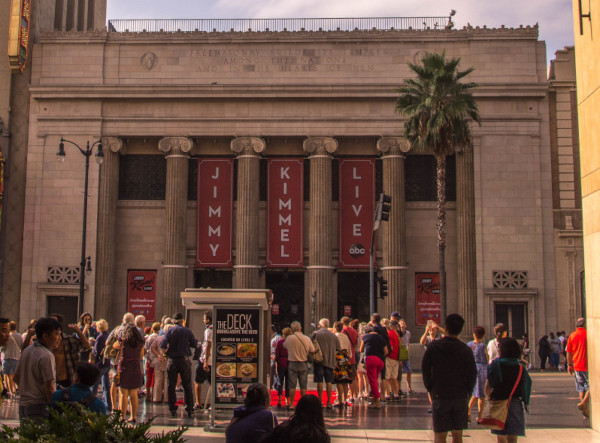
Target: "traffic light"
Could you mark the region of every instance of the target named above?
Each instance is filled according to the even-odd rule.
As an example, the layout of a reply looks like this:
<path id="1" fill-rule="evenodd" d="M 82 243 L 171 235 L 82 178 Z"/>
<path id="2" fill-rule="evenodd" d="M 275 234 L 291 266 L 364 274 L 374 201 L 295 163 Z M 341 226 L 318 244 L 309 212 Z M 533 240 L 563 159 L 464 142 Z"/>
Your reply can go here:
<path id="1" fill-rule="evenodd" d="M 388 294 L 388 281 L 382 277 L 378 277 L 379 291 L 379 298 L 384 299 Z"/>
<path id="2" fill-rule="evenodd" d="M 392 199 L 391 196 L 386 195 L 382 193 L 380 194 L 381 212 L 381 220 L 385 221 L 389 221 L 389 216 L 391 208 L 391 203 Z"/>

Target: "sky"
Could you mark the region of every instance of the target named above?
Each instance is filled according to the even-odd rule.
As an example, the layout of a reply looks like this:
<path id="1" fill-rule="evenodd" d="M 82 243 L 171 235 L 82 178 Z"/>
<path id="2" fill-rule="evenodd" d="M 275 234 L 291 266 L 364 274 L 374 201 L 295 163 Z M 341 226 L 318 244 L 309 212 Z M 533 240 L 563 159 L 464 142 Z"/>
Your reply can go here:
<path id="1" fill-rule="evenodd" d="M 514 27 L 539 24 L 540 39 L 546 41 L 548 62 L 553 59 L 556 51 L 566 46 L 574 45 L 572 0 L 375 0 L 179 0 L 108 0 L 107 19 L 196 18 L 305 18 L 378 17 L 402 17 L 447 16 L 452 8 L 457 11 L 453 21 L 458 29 L 470 23 L 472 26 L 505 27 Z"/>

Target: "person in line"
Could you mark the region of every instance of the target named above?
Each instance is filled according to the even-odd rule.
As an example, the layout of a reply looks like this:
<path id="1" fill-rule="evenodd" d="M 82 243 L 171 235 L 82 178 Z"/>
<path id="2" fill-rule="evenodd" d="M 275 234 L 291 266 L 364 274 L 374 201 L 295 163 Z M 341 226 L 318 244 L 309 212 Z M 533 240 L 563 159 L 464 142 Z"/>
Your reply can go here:
<path id="1" fill-rule="evenodd" d="M 352 402 L 349 401 L 348 396 L 348 388 L 354 379 L 354 366 L 351 362 L 351 358 L 353 355 L 353 348 L 349 336 L 343 331 L 343 323 L 340 321 L 335 321 L 333 328 L 335 335 L 339 341 L 341 350 L 338 351 L 337 362 L 337 370 L 340 375 L 347 379 L 338 380 L 334 380 L 336 383 L 338 398 L 334 406 L 352 406 Z"/>
<path id="2" fill-rule="evenodd" d="M 154 403 L 167 403 L 168 391 L 167 359 L 161 347 L 160 346 L 162 342 L 162 336 L 158 333 L 158 338 L 152 341 L 149 352 L 154 355 L 153 363 L 152 363 L 154 371 L 154 385 L 152 395 L 153 395 L 152 399 Z M 164 331 L 164 333 L 175 326 L 171 324 L 165 324 L 159 332 Z"/>
<path id="3" fill-rule="evenodd" d="M 390 349 L 389 337 L 388 335 L 387 328 L 382 323 L 382 319 L 379 313 L 374 313 L 371 317 L 370 324 L 373 328 L 374 332 L 379 333 L 384 340 L 389 352 Z M 380 394 L 385 392 L 385 382 L 386 376 L 385 359 L 383 368 L 379 371 L 380 377 Z M 386 324 L 388 319 L 383 319 Z"/>
<path id="4" fill-rule="evenodd" d="M 82 333 L 76 324 L 70 324 L 65 327 L 63 314 L 51 314 L 61 325 L 62 331 L 62 340 L 59 346 L 53 351 L 56 363 L 56 368 L 57 384 L 61 387 L 69 387 L 73 381 L 76 366 L 80 359 L 80 351 L 90 349 L 89 342 L 85 334 Z"/>
<path id="5" fill-rule="evenodd" d="M 270 350 L 270 390 L 277 389 L 280 383 L 277 376 L 276 366 L 275 359 L 275 350 L 277 343 L 282 337 L 277 331 L 275 325 L 271 325 Z"/>
<path id="6" fill-rule="evenodd" d="M 443 335 L 445 335 L 445 330 L 438 325 L 432 320 L 428 320 L 425 331 L 423 335 L 420 340 L 420 343 L 426 350 L 430 344 L 437 340 L 441 340 Z M 432 413 L 432 399 L 430 394 L 428 391 L 428 398 L 430 405 L 428 409 L 428 413 Z"/>
<path id="7" fill-rule="evenodd" d="M 532 366 L 530 356 L 531 352 L 528 335 L 527 333 L 523 333 L 522 338 L 518 341 L 520 345 L 522 350 L 522 354 L 521 358 L 526 367 L 526 369 L 530 370 Z"/>
<path id="8" fill-rule="evenodd" d="M 485 329 L 481 326 L 476 326 L 473 331 L 473 341 L 468 342 L 467 345 L 473 352 L 477 370 L 477 379 L 469 405 L 468 414 L 468 420 L 471 421 L 471 410 L 475 403 L 477 404 L 478 415 L 476 421 L 479 423 L 482 418 L 482 415 L 485 402 L 485 396 L 484 389 L 487 378 L 488 356 L 486 349 L 486 345 L 483 340 L 485 333 Z"/>
<path id="9" fill-rule="evenodd" d="M 396 319 L 391 319 L 388 331 L 390 349 L 388 354 L 385 359 L 385 365 L 386 369 L 385 374 L 385 383 L 386 387 L 385 394 L 387 395 L 389 390 L 392 397 L 386 397 L 386 401 L 400 401 L 398 378 L 400 371 L 399 351 L 402 340 L 398 331 L 399 323 Z"/>
<path id="10" fill-rule="evenodd" d="M 290 418 L 277 427 L 269 434 L 261 440 L 261 443 L 278 443 L 282 442 L 291 443 L 331 443 L 331 438 L 327 431 L 323 416 L 322 405 L 318 397 L 311 395 L 304 395 L 299 400 L 294 413 Z"/>
<path id="11" fill-rule="evenodd" d="M 134 323 L 128 323 L 123 333 L 121 346 L 122 350 L 118 365 L 119 381 L 119 386 L 121 393 L 120 404 L 120 408 L 123 418 L 127 415 L 129 400 L 131 404 L 130 413 L 130 418 L 126 421 L 136 423 L 135 417 L 137 413 L 138 405 L 138 390 L 143 384 L 142 374 L 140 370 L 139 362 L 143 354 L 144 339 Z"/>
<path id="12" fill-rule="evenodd" d="M 23 350 L 14 378 L 19 387 L 19 416 L 22 424 L 25 419 L 41 420 L 49 416 L 48 408 L 50 404 L 52 395 L 56 389 L 56 365 L 53 351 L 60 345 L 62 325 L 53 317 L 46 317 L 38 320 L 35 325 L 35 338 L 32 345 L 27 347 Z"/>
<path id="13" fill-rule="evenodd" d="M 186 410 L 188 417 L 192 417 L 194 409 L 194 398 L 191 377 L 191 349 L 195 349 L 198 343 L 191 330 L 184 326 L 184 321 L 182 313 L 177 313 L 172 317 L 175 322 L 175 327 L 171 328 L 165 335 L 161 344 L 161 348 L 166 349 L 166 353 L 168 360 L 167 366 L 168 382 L 168 396 L 169 410 L 172 417 L 175 417 L 177 409 L 176 402 L 176 387 L 178 374 L 181 378 L 181 383 L 184 390 L 184 399 L 186 406 Z"/>
<path id="14" fill-rule="evenodd" d="M 253 383 L 248 387 L 246 396 L 244 400 L 244 406 L 240 406 L 234 409 L 233 417 L 226 429 L 226 443 L 254 443 L 258 442 L 277 427 L 278 423 L 276 416 L 268 409 L 270 405 L 270 393 L 266 385 L 259 383 Z"/>
<path id="15" fill-rule="evenodd" d="M 356 397 L 360 399 L 361 401 L 368 397 L 368 388 L 369 384 L 364 358 L 364 352 L 360 350 L 362 349 L 363 343 L 362 339 L 366 333 L 365 331 L 368 325 L 364 322 L 359 323 L 358 338 L 360 343 L 357 352 L 358 356 L 357 369 L 357 382 L 358 388 Z"/>
<path id="16" fill-rule="evenodd" d="M 295 398 L 296 388 L 297 382 L 300 385 L 301 397 L 306 395 L 308 379 L 308 353 L 316 352 L 311 339 L 302 333 L 302 328 L 299 322 L 295 321 L 290 324 L 292 334 L 284 341 L 284 346 L 288 352 L 288 373 L 290 392 L 290 398 L 293 405 Z M 288 406 L 290 409 L 292 406 Z"/>
<path id="17" fill-rule="evenodd" d="M 330 324 L 329 319 L 323 317 L 319 322 L 319 329 L 312 335 L 311 340 L 316 340 L 322 352 L 323 360 L 321 363 L 314 362 L 314 380 L 317 384 L 317 391 L 319 399 L 322 400 L 323 394 L 323 380 L 325 384 L 327 395 L 326 409 L 332 409 L 332 388 L 334 379 L 333 372 L 336 366 L 336 355 L 338 350 L 340 350 L 340 343 L 337 337 L 329 330 Z"/>
<path id="18" fill-rule="evenodd" d="M 0 319 L 0 347 L 6 346 L 10 338 L 10 319 L 2 317 Z M 4 391 L 4 387 L 2 381 L 2 377 L 0 377 L 0 392 Z M 0 406 L 2 403 L 2 395 L 0 395 Z"/>
<path id="19" fill-rule="evenodd" d="M 379 385 L 377 383 L 379 375 L 384 367 L 385 357 L 388 353 L 388 348 L 382 336 L 374 330 L 373 326 L 369 324 L 365 328 L 365 333 L 362 339 L 361 350 L 365 356 L 365 364 L 367 375 L 373 398 L 373 402 L 368 407 L 372 409 L 381 409 Z"/>
<path id="20" fill-rule="evenodd" d="M 459 314 L 451 314 L 446 317 L 445 326 L 446 333 L 443 339 L 432 342 L 427 348 L 423 357 L 421 368 L 424 384 L 432 400 L 432 415 L 433 421 L 434 439 L 436 443 L 446 442 L 448 432 L 451 432 L 453 443 L 462 442 L 462 431 L 468 427 L 468 403 L 477 379 L 477 370 L 472 350 L 458 338 L 464 325 L 464 320 Z"/>
<path id="21" fill-rule="evenodd" d="M 556 336 L 555 336 L 553 332 L 550 332 L 549 340 L 551 348 L 551 351 L 549 357 L 550 369 L 558 371 L 559 365 L 560 353 L 562 352 L 562 348 L 560 339 Z"/>
<path id="22" fill-rule="evenodd" d="M 106 341 L 109 335 L 108 328 L 108 324 L 105 319 L 101 319 L 96 322 L 96 327 L 99 334 L 97 337 L 92 351 L 92 355 L 95 360 L 95 365 L 99 372 L 98 378 L 92 389 L 93 394 L 97 395 L 98 388 L 101 383 L 102 389 L 103 400 L 107 411 L 112 411 L 113 404 L 110 393 L 110 359 L 104 358 L 104 349 L 106 345 Z"/>
<path id="23" fill-rule="evenodd" d="M 278 398 L 277 406 L 279 409 L 282 405 L 282 398 L 283 400 L 283 406 L 287 407 L 291 405 L 288 374 L 288 354 L 287 350 L 284 346 L 285 341 L 292 333 L 291 328 L 287 327 L 282 330 L 282 338 L 277 342 L 275 352 L 275 361 L 279 384 L 277 388 Z M 284 392 L 285 388 L 285 396 L 283 396 Z"/>
<path id="24" fill-rule="evenodd" d="M 413 394 L 417 393 L 412 389 L 411 375 L 412 377 L 412 370 L 410 364 L 410 360 L 405 360 L 407 361 L 402 361 L 402 367 L 399 372 L 398 377 L 399 395 L 403 395 L 402 393 L 401 386 L 403 374 L 406 374 L 406 389 L 408 394 Z M 400 335 L 402 340 L 402 344 L 406 347 L 410 354 L 410 346 L 411 332 L 407 328 L 407 322 L 402 318 L 399 322 L 400 330 Z"/>
<path id="25" fill-rule="evenodd" d="M 4 377 L 4 385 L 8 392 L 9 398 L 14 398 L 16 395 L 17 387 L 14 381 L 14 375 L 20 358 L 23 341 L 21 334 L 17 332 L 17 325 L 15 321 L 10 321 L 9 326 L 10 332 L 8 341 L 4 346 L 0 346 L 2 349 L 1 355 L 2 363 L 2 373 Z"/>
<path id="26" fill-rule="evenodd" d="M 127 325 L 134 322 L 134 314 L 128 312 L 123 315 L 122 324 L 114 328 L 109 335 L 106 342 L 104 353 L 104 357 L 108 359 L 108 354 L 113 350 L 117 351 L 121 347 L 120 343 L 122 340 L 123 334 Z M 109 358 L 111 366 L 110 372 L 113 374 L 110 390 L 111 403 L 114 408 L 118 408 L 119 403 L 118 388 L 119 375 L 118 372 L 118 353 Z"/>
<path id="27" fill-rule="evenodd" d="M 519 436 L 525 436 L 524 406 L 528 406 L 531 392 L 531 379 L 524 365 L 520 363 L 521 349 L 519 344 L 515 338 L 504 338 L 499 341 L 499 350 L 500 356 L 491 363 L 488 368 L 488 377 L 486 390 L 491 400 L 505 400 L 509 398 L 513 388 L 516 388 L 510 402 L 504 430 L 491 430 L 492 434 L 497 435 L 497 443 L 517 442 Z"/>
<path id="28" fill-rule="evenodd" d="M 138 390 L 138 396 L 142 397 L 146 395 L 146 376 L 145 378 L 146 373 L 145 369 L 144 364 L 143 354 L 141 354 L 139 362 L 141 375 L 142 377 L 142 386 Z M 146 321 L 145 316 L 140 314 L 134 317 L 134 322 L 144 341 L 146 337 L 145 331 L 145 327 Z"/>
<path id="29" fill-rule="evenodd" d="M 538 354 L 540 358 L 540 367 L 541 372 L 546 372 L 546 363 L 551 353 L 551 346 L 547 335 L 545 335 L 538 341 Z"/>
<path id="30" fill-rule="evenodd" d="M 352 382 L 349 386 L 349 398 L 346 403 L 349 405 L 353 404 L 354 400 L 358 397 L 358 377 L 356 376 L 358 363 L 357 358 L 357 354 L 359 354 L 360 344 L 358 337 L 358 332 L 356 328 L 358 327 L 358 320 L 352 321 L 349 317 L 345 316 L 340 320 L 343 325 L 343 332 L 348 338 L 351 344 L 352 352 L 350 359 L 350 363 L 353 367 L 354 376 Z M 352 326 L 353 323 L 355 327 Z"/>
<path id="31" fill-rule="evenodd" d="M 211 380 L 211 376 L 213 341 L 213 336 L 212 313 L 210 310 L 204 311 L 203 320 L 205 326 L 204 335 L 204 339 L 201 346 L 201 353 L 196 368 L 194 381 L 196 398 L 195 409 L 201 409 L 203 404 L 202 393 L 202 384 L 207 381 L 210 386 Z M 208 412 L 208 405 L 204 403 L 205 412 Z"/>
<path id="32" fill-rule="evenodd" d="M 54 392 L 51 398 L 51 407 L 55 408 L 59 408 L 59 403 L 67 401 L 85 404 L 90 411 L 101 414 L 107 414 L 106 406 L 103 401 L 95 397 L 92 392 L 92 388 L 96 383 L 100 374 L 98 368 L 91 364 L 86 362 L 81 362 L 77 365 L 73 384 L 69 387 Z"/>
<path id="33" fill-rule="evenodd" d="M 80 320 L 78 324 L 78 327 L 81 332 L 88 340 L 90 348 L 80 350 L 80 361 L 84 362 L 88 362 L 93 347 L 97 338 L 98 334 L 96 327 L 92 326 L 92 317 L 89 312 L 85 312 L 80 316 Z"/>
<path id="34" fill-rule="evenodd" d="M 489 363 L 493 362 L 495 359 L 499 357 L 499 340 L 506 337 L 508 333 L 506 326 L 502 323 L 497 323 L 494 328 L 494 339 L 489 342 L 487 346 L 487 350 L 488 358 Z"/>
<path id="35" fill-rule="evenodd" d="M 145 339 L 144 349 L 146 358 L 146 388 L 147 396 L 146 401 L 152 402 L 155 383 L 155 371 L 154 367 L 158 357 L 155 353 L 151 352 L 151 347 L 155 340 L 163 340 L 157 335 L 160 330 L 160 322 L 154 322 L 150 328 L 149 335 Z"/>
<path id="36" fill-rule="evenodd" d="M 576 330 L 570 334 L 566 346 L 567 370 L 570 375 L 575 375 L 575 381 L 576 389 L 579 394 L 580 401 L 577 406 L 585 418 L 589 417 L 589 388 L 587 358 L 587 332 L 585 328 L 585 318 L 578 318 L 576 325 Z"/>

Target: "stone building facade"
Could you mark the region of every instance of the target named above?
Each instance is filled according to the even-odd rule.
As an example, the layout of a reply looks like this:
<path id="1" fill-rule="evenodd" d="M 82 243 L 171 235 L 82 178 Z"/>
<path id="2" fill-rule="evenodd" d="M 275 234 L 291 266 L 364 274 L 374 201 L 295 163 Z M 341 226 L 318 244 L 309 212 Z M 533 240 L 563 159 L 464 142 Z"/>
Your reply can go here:
<path id="1" fill-rule="evenodd" d="M 462 312 L 469 328 L 482 323 L 488 330 L 498 321 L 508 322 L 512 334 L 536 337 L 549 330 L 567 329 L 579 313 L 565 308 L 565 287 L 576 300 L 582 293 L 574 276 L 583 269 L 569 236 L 580 228 L 576 204 L 569 206 L 567 178 L 553 189 L 553 158 L 567 175 L 563 127 L 556 137 L 552 135 L 551 106 L 555 106 L 562 123 L 567 120 L 564 97 L 573 90 L 556 80 L 554 103 L 546 76 L 545 43 L 538 40 L 537 27 L 444 29 L 286 30 L 143 32 L 63 29 L 43 32 L 33 49 L 30 95 L 22 251 L 19 291 L 2 292 L 2 311 L 17 313 L 21 323 L 57 309 L 67 311 L 76 306 L 82 227 L 83 158 L 68 145 L 64 164 L 54 160 L 61 136 L 84 146 L 87 141 L 103 139 L 104 163 L 90 166 L 87 252 L 93 266 L 86 285 L 84 309 L 114 324 L 131 305 L 135 277 L 153 284 L 154 298 L 148 302 L 157 318 L 180 309 L 179 292 L 188 287 L 273 288 L 275 296 L 274 322 L 301 319 L 307 327 L 314 318 L 348 315 L 365 319 L 368 313 L 368 269 L 363 266 L 365 242 L 355 243 L 343 233 L 363 234 L 364 228 L 348 223 L 348 217 L 359 216 L 361 206 L 348 200 L 347 181 L 372 174 L 372 179 L 360 183 L 374 199 L 381 191 L 393 197 L 390 218 L 376 234 L 376 272 L 389 281 L 389 296 L 377 305 L 384 316 L 399 309 L 416 335 L 423 330 L 417 277 L 437 272 L 435 179 L 432 155 L 412 151 L 403 138 L 403 118 L 394 112 L 395 90 L 410 73 L 407 66 L 426 51 L 446 51 L 447 56 L 461 56 L 463 68 L 474 66 L 470 79 L 480 84 L 475 93 L 483 123 L 473 127 L 473 148 L 450 159 L 447 254 L 448 312 Z M 271 198 L 275 198 L 274 170 L 270 169 L 276 160 L 300 165 L 299 174 L 289 185 L 300 192 L 299 224 L 279 232 L 279 242 L 300 241 L 300 261 L 274 260 Z M 232 168 L 222 185 L 229 193 L 215 199 L 224 206 L 205 206 L 214 189 L 204 181 L 219 174 L 207 166 L 219 160 L 220 174 Z M 231 208 L 230 225 L 207 225 L 206 212 L 215 217 Z M 228 251 L 223 262 L 208 262 L 202 251 L 215 252 L 219 246 Z M 285 243 L 279 258 L 288 256 Z"/>

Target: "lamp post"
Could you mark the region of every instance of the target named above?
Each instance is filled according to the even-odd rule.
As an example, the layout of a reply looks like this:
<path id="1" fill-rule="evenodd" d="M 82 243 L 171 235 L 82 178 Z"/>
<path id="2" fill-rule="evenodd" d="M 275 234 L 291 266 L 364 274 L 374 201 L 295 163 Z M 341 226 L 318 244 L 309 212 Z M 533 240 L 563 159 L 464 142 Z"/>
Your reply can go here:
<path id="1" fill-rule="evenodd" d="M 85 270 L 91 271 L 91 257 L 86 257 L 85 253 L 86 249 L 86 236 L 87 214 L 88 182 L 90 157 L 95 146 L 97 146 L 95 157 L 99 166 L 102 162 L 104 157 L 101 139 L 93 142 L 91 146 L 88 140 L 85 150 L 75 143 L 61 137 L 59 148 L 56 155 L 59 161 L 64 162 L 65 157 L 64 142 L 68 143 L 76 147 L 85 158 L 85 169 L 84 192 L 83 209 L 82 240 L 80 270 L 80 280 L 78 304 L 78 315 L 83 314 L 85 278 Z"/>

